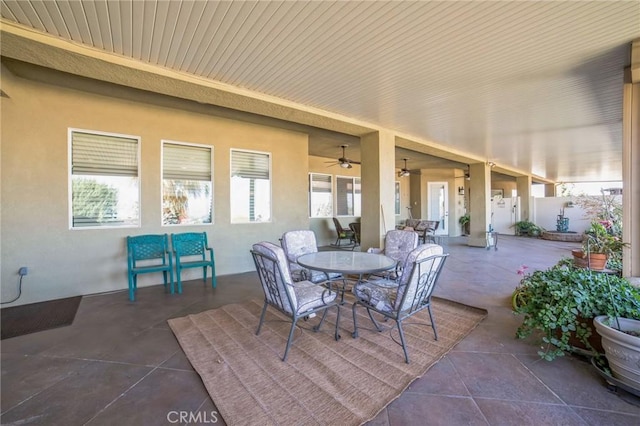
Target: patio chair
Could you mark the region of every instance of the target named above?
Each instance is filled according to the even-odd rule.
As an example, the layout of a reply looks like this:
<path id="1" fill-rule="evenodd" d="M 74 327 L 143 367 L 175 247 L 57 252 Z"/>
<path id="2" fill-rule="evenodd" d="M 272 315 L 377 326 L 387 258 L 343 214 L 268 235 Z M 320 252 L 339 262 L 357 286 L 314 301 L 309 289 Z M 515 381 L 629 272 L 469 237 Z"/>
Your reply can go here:
<path id="1" fill-rule="evenodd" d="M 435 243 L 435 233 L 439 227 L 440 221 L 439 221 L 430 220 L 426 221 L 427 226 L 422 235 L 421 239 L 421 243 L 425 243 L 430 242 Z"/>
<path id="2" fill-rule="evenodd" d="M 316 283 L 324 282 L 328 280 L 342 279 L 342 275 L 337 273 L 325 273 L 321 271 L 314 271 L 303 267 L 296 262 L 299 256 L 310 253 L 315 253 L 318 251 L 315 233 L 311 230 L 294 230 L 285 232 L 281 238 L 281 244 L 287 258 L 292 278 L 295 281 L 302 281 L 307 280 Z"/>
<path id="3" fill-rule="evenodd" d="M 176 273 L 178 288 L 178 294 L 182 293 L 181 273 L 183 269 L 190 268 L 202 268 L 203 272 L 203 280 L 206 284 L 207 276 L 207 268 L 210 267 L 212 271 L 212 288 L 216 288 L 217 284 L 216 275 L 214 253 L 213 249 L 208 246 L 207 236 L 206 232 L 189 232 L 187 233 L 179 233 L 171 235 L 172 248 L 176 259 Z"/>
<path id="4" fill-rule="evenodd" d="M 374 274 L 392 280 L 396 280 L 401 276 L 403 267 L 408 254 L 418 246 L 419 237 L 416 232 L 408 230 L 389 230 L 385 236 L 384 245 L 384 249 L 378 248 L 369 248 L 366 252 L 373 253 L 378 253 L 383 254 L 397 261 L 396 268 L 392 270 Z"/>
<path id="5" fill-rule="evenodd" d="M 431 220 L 411 219 L 407 219 L 405 226 L 401 229 L 407 230 L 411 230 L 417 233 L 419 238 L 419 244 L 423 244 L 427 242 L 435 242 L 435 232 L 438 227 L 440 222 Z"/>
<path id="6" fill-rule="evenodd" d="M 427 308 L 435 339 L 437 340 L 437 332 L 431 308 L 431 297 L 448 254 L 443 254 L 441 246 L 433 244 L 426 244 L 417 247 L 407 257 L 404 267 L 404 272 L 399 281 L 395 281 L 384 279 L 364 281 L 355 285 L 352 290 L 357 300 L 353 303 L 354 338 L 358 338 L 358 331 L 356 309 L 358 305 L 365 307 L 371 320 L 380 333 L 383 329 L 373 316 L 372 311 L 382 315 L 385 319 L 391 319 L 395 320 L 404 354 L 405 362 L 410 363 L 402 323 L 406 319 Z"/>
<path id="7" fill-rule="evenodd" d="M 349 244 L 355 244 L 356 240 L 355 239 L 355 233 L 350 229 L 342 227 L 341 223 L 339 221 L 336 217 L 333 217 L 333 220 L 337 235 L 336 241 L 334 245 L 336 246 L 340 246 L 342 241 L 349 240 Z"/>
<path id="8" fill-rule="evenodd" d="M 320 286 L 308 281 L 293 282 L 284 251 L 281 247 L 269 242 L 261 242 L 253 245 L 251 252 L 265 296 L 264 303 L 256 334 L 260 333 L 266 315 L 267 307 L 271 306 L 291 319 L 291 326 L 282 360 L 286 361 L 293 338 L 293 334 L 298 320 L 302 318 L 309 318 L 319 311 L 323 312 L 320 322 L 312 328 L 317 332 L 323 324 L 329 308 L 336 307 L 337 311 L 335 330 L 335 341 L 340 339 L 339 331 L 340 307 L 337 301 L 338 291 L 330 287 Z"/>
<path id="9" fill-rule="evenodd" d="M 163 272 L 165 289 L 170 281 L 170 292 L 174 294 L 173 269 L 172 259 L 169 249 L 168 238 L 167 234 L 145 234 L 147 235 L 127 236 L 127 253 L 128 275 L 129 297 L 130 301 L 135 301 L 135 293 L 137 290 L 137 276 L 144 273 Z"/>
<path id="10" fill-rule="evenodd" d="M 359 222 L 354 222 L 349 224 L 349 228 L 353 231 L 355 240 L 355 243 L 356 247 L 361 245 L 361 223 Z"/>

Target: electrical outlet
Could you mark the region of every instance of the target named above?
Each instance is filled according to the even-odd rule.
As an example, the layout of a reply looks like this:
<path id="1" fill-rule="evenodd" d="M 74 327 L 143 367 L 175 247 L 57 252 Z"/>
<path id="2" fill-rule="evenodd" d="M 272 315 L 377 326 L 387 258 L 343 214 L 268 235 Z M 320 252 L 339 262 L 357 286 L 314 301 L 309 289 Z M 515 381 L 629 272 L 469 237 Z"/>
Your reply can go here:
<path id="1" fill-rule="evenodd" d="M 28 274 L 28 270 L 27 267 L 20 267 L 18 272 L 20 276 L 24 276 Z"/>

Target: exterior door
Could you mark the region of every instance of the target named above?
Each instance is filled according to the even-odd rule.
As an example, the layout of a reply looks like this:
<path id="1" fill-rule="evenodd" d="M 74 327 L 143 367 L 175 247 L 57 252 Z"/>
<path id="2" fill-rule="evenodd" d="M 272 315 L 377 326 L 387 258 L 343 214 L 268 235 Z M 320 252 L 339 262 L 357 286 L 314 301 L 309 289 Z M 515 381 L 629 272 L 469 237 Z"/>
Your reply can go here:
<path id="1" fill-rule="evenodd" d="M 428 187 L 427 201 L 428 203 L 428 220 L 434 220 L 440 222 L 435 234 L 439 235 L 448 235 L 448 182 L 429 182 Z"/>

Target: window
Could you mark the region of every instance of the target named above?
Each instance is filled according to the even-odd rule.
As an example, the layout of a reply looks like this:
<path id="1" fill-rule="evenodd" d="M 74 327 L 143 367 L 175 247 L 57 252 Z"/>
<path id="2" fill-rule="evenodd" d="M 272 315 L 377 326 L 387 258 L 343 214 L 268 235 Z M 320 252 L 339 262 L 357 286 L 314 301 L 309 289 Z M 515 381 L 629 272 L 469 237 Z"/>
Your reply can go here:
<path id="1" fill-rule="evenodd" d="M 344 177 L 336 176 L 336 216 L 361 216 L 361 182 L 360 178 L 348 177 Z"/>
<path id="2" fill-rule="evenodd" d="M 332 179 L 332 175 L 313 173 L 309 173 L 309 180 L 310 193 L 309 198 L 309 215 L 311 218 L 326 217 L 333 217 L 333 202 Z"/>
<path id="3" fill-rule="evenodd" d="M 139 138 L 135 137 L 69 129 L 70 149 L 70 199 L 71 212 L 70 225 L 71 229 L 105 227 L 140 226 L 139 198 L 139 172 L 138 168 L 139 150 Z"/>
<path id="4" fill-rule="evenodd" d="M 212 147 L 186 144 L 175 142 L 163 141 L 162 160 L 162 225 L 189 225 L 212 224 L 213 199 L 212 194 Z"/>
<path id="5" fill-rule="evenodd" d="M 267 153 L 244 151 L 231 149 L 231 189 L 230 193 L 231 223 L 271 222 L 271 181 L 270 176 L 271 156 Z"/>
<path id="6" fill-rule="evenodd" d="M 401 201 L 400 186 L 400 182 L 396 181 L 395 184 L 395 215 L 400 215 L 401 213 Z"/>

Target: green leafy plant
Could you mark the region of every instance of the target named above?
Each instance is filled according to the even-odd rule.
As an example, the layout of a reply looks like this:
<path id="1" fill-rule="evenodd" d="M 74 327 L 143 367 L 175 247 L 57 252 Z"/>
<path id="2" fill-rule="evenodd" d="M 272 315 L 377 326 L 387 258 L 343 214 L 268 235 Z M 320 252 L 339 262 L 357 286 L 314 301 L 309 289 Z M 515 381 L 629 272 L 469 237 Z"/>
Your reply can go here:
<path id="1" fill-rule="evenodd" d="M 625 245 L 620 237 L 613 232 L 610 231 L 611 226 L 608 221 L 594 221 L 586 231 L 585 229 L 585 238 L 583 242 L 582 249 L 585 253 L 599 253 L 611 256 L 622 252 L 622 250 Z"/>
<path id="2" fill-rule="evenodd" d="M 526 236 L 539 236 L 542 231 L 542 228 L 538 226 L 534 223 L 528 220 L 524 220 L 516 222 L 513 226 L 515 227 L 517 235 Z"/>
<path id="3" fill-rule="evenodd" d="M 604 190 L 600 196 L 581 195 L 574 198 L 574 204 L 580 206 L 585 212 L 585 216 L 591 220 L 591 226 L 585 233 L 585 239 L 582 250 L 586 253 L 590 248 L 592 253 L 603 253 L 608 254 L 607 268 L 618 271 L 622 269 L 622 249 L 626 244 L 622 242 L 622 200 L 620 196 L 606 194 Z M 589 246 L 596 245 L 593 249 Z"/>
<path id="4" fill-rule="evenodd" d="M 627 318 L 640 319 L 640 289 L 633 286 L 625 279 L 618 276 L 593 272 L 586 269 L 572 267 L 571 260 L 563 259 L 556 265 L 546 270 L 526 274 L 516 289 L 523 303 L 514 304 L 514 313 L 524 315 L 523 321 L 515 333 L 518 338 L 526 338 L 535 333 L 539 336 L 544 344 L 538 353 L 544 360 L 551 360 L 573 350 L 574 346 L 570 344 L 570 339 L 574 338 L 589 351 L 596 353 L 589 339 L 593 332 L 592 318 L 599 315 L 619 316 Z"/>
<path id="5" fill-rule="evenodd" d="M 470 217 L 469 213 L 465 214 L 459 218 L 459 222 L 462 227 L 464 233 L 469 234 Z"/>

